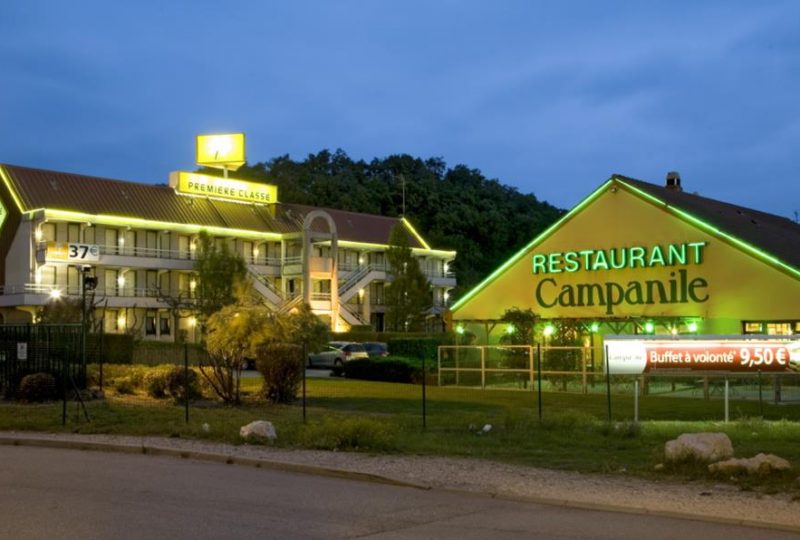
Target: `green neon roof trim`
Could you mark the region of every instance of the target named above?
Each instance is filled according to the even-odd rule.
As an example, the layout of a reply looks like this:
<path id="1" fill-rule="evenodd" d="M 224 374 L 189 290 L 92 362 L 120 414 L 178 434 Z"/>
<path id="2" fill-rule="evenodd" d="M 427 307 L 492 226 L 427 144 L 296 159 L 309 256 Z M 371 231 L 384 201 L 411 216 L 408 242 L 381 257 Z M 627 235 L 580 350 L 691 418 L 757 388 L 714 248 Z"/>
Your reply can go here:
<path id="1" fill-rule="evenodd" d="M 527 245 L 520 250 L 471 290 L 450 307 L 453 313 L 459 309 L 468 301 L 502 274 L 511 266 L 520 260 L 525 254 L 528 251 L 543 241 L 586 206 L 597 198 L 614 179 L 613 177 L 604 183 L 555 223 L 536 237 Z"/>
<path id="2" fill-rule="evenodd" d="M 712 234 L 716 235 L 725 239 L 747 252 L 756 257 L 774 265 L 796 277 L 800 278 L 800 270 L 736 237 L 726 233 L 685 211 L 675 207 L 662 200 L 627 183 L 624 180 L 617 178 L 617 181 L 634 193 L 650 201 L 662 206 L 667 210 L 681 217 L 685 220 Z"/>

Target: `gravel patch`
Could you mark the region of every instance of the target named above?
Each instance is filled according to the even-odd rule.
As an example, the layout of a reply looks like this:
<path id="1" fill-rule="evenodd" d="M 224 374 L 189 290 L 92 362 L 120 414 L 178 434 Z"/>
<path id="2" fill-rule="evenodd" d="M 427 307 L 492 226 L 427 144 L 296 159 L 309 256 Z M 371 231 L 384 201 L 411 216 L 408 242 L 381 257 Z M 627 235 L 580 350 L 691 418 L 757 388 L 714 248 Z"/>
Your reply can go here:
<path id="1" fill-rule="evenodd" d="M 783 494 L 767 495 L 740 491 L 735 486 L 694 482 L 654 481 L 617 474 L 605 475 L 558 471 L 472 459 L 398 455 L 374 455 L 358 453 L 303 450 L 289 450 L 256 445 L 230 445 L 204 441 L 173 438 L 15 432 L 1 432 L 0 439 L 39 439 L 99 443 L 140 447 L 167 448 L 177 450 L 265 460 L 278 464 L 315 466 L 340 471 L 364 473 L 430 488 L 451 489 L 508 498 L 608 509 L 627 509 L 633 511 L 776 526 L 800 531 L 800 503 Z"/>

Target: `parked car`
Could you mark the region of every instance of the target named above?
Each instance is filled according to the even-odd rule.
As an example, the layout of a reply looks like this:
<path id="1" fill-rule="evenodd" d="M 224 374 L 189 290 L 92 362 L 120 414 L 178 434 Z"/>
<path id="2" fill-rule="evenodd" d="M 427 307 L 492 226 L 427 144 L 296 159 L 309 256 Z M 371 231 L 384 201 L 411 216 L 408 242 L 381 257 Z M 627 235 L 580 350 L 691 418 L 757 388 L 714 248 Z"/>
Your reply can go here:
<path id="1" fill-rule="evenodd" d="M 364 342 L 363 345 L 370 358 L 376 358 L 385 357 L 389 355 L 387 344 L 382 342 Z"/>
<path id="2" fill-rule="evenodd" d="M 341 365 L 348 361 L 355 359 L 366 359 L 370 357 L 361 343 L 334 341 L 329 343 L 328 348 L 318 353 L 313 353 L 308 355 L 308 367 L 323 366 L 328 367 L 332 367 L 336 365 Z"/>

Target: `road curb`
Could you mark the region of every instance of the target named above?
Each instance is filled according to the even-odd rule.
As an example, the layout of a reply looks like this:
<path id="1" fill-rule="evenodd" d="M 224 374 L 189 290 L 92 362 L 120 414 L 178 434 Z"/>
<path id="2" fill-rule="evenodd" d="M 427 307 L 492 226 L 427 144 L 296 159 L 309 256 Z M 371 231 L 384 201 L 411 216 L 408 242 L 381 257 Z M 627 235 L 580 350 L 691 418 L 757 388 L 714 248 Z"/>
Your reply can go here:
<path id="1" fill-rule="evenodd" d="M 0 446 L 20 446 L 52 448 L 161 456 L 259 468 L 376 483 L 426 490 L 431 486 L 403 481 L 369 473 L 311 465 L 291 463 L 260 458 L 238 456 L 231 454 L 204 452 L 144 444 L 136 445 L 117 443 L 69 440 L 54 438 L 24 437 L 15 436 L 11 437 L 0 435 Z"/>
<path id="2" fill-rule="evenodd" d="M 137 445 L 118 443 L 71 440 L 52 437 L 23 437 L 0 434 L 0 446 L 20 446 L 95 451 L 130 454 L 138 454 L 196 460 L 217 463 L 360 481 L 425 490 L 430 490 L 434 486 L 398 480 L 380 475 L 355 471 L 250 457 L 245 457 L 222 453 L 203 452 L 145 444 Z M 449 492 L 479 496 L 487 496 L 498 499 L 579 509 L 664 517 L 791 532 L 800 532 L 800 526 L 796 526 L 736 518 L 702 515 L 683 512 L 595 502 L 576 501 L 568 499 L 531 496 L 523 496 L 493 492 L 484 492 L 445 487 L 435 488 Z"/>

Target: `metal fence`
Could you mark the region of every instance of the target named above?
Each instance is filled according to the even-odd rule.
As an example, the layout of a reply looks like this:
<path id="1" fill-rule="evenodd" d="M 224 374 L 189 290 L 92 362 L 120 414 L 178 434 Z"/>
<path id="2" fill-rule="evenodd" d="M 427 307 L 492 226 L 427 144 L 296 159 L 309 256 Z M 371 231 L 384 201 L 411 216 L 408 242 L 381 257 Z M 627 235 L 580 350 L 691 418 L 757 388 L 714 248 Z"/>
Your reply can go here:
<path id="1" fill-rule="evenodd" d="M 17 388 L 22 378 L 30 374 L 43 372 L 52 374 L 57 380 L 63 377 L 79 388 L 84 388 L 86 384 L 86 367 L 83 355 L 83 337 L 81 324 L 26 324 L 24 325 L 0 325 L 0 386 L 13 389 Z"/>

